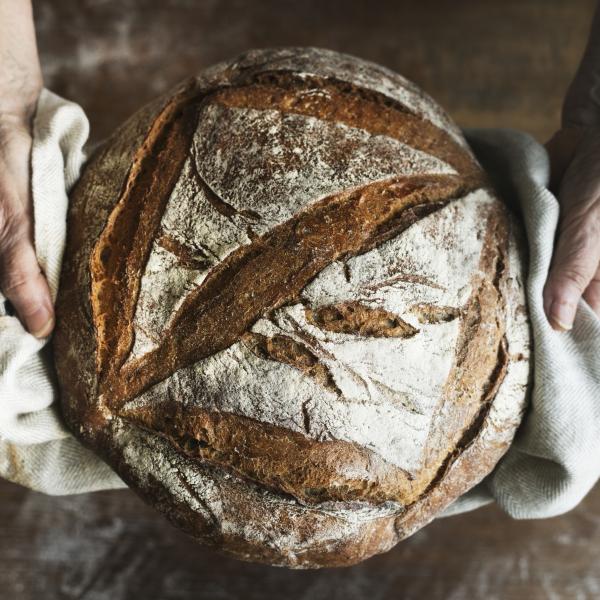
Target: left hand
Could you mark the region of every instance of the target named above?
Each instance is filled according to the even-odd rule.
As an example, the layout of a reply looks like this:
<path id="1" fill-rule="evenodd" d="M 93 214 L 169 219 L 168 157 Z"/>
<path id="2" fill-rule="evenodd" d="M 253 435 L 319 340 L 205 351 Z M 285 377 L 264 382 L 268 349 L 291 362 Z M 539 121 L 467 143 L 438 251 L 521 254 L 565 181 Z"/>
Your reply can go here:
<path id="1" fill-rule="evenodd" d="M 551 178 L 550 189 L 557 195 L 560 206 L 560 215 L 556 242 L 550 270 L 543 294 L 545 312 L 553 328 L 560 331 L 571 329 L 579 301 L 582 296 L 598 316 L 600 316 L 600 127 L 563 127 L 545 144 L 551 161 Z"/>
<path id="2" fill-rule="evenodd" d="M 30 190 L 30 159 L 32 140 L 30 130 L 30 118 L 3 115 L 0 111 L 0 290 L 6 298 L 10 300 L 19 318 L 30 333 L 39 338 L 49 335 L 54 325 L 54 311 L 49 286 L 39 266 L 34 245 L 33 228 L 33 208 Z"/>

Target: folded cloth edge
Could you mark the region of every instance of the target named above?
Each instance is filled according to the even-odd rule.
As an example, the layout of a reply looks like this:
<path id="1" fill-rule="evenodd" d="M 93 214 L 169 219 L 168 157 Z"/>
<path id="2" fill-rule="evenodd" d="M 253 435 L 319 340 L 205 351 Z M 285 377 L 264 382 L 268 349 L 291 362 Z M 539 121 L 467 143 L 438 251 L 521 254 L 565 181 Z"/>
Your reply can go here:
<path id="1" fill-rule="evenodd" d="M 68 494 L 126 486 L 116 473 L 98 457 L 79 443 L 65 427 L 56 404 L 58 393 L 48 337 L 40 341 L 24 329 L 17 317 L 5 314 L 4 297 L 0 292 L 0 335 L 2 342 L 0 349 L 0 475 L 24 486 L 53 495 Z M 44 89 L 39 98 L 33 122 L 32 167 L 31 182 L 34 222 L 34 240 L 38 262 L 48 281 L 52 299 L 56 299 L 66 238 L 66 217 L 68 205 L 68 192 L 77 179 L 85 159 L 84 146 L 89 134 L 89 121 L 80 106 Z"/>
<path id="2" fill-rule="evenodd" d="M 9 421 L 0 413 L 0 475 L 50 494 L 73 493 L 126 486 L 115 473 L 90 451 L 79 444 L 64 427 L 53 401 L 57 393 L 45 341 L 39 341 L 23 331 L 17 319 L 3 314 L 3 298 L 0 294 L 0 334 L 20 338 L 20 362 L 11 354 L 12 376 L 17 379 L 27 372 L 32 382 L 31 393 L 40 387 L 45 389 L 42 400 L 29 397 L 36 409 L 17 413 Z M 548 269 L 552 245 L 548 248 L 548 237 L 554 235 L 558 218 L 558 203 L 547 189 L 549 166 L 546 150 L 529 135 L 516 129 L 463 129 L 468 142 L 485 169 L 493 174 L 498 191 L 511 207 L 524 217 L 530 254 L 536 261 L 536 277 L 527 279 L 528 300 L 533 307 L 534 341 L 538 345 L 537 329 L 542 331 L 542 343 L 557 343 L 558 338 L 581 363 L 582 351 L 577 347 L 600 333 L 598 319 L 583 300 L 580 304 L 573 332 L 564 335 L 553 332 L 540 312 L 541 291 Z M 85 157 L 83 148 L 89 132 L 89 125 L 83 109 L 44 89 L 39 102 L 34 124 L 32 187 L 34 198 L 34 232 L 39 262 L 49 281 L 53 301 L 56 297 L 66 233 L 67 192 L 77 179 Z M 597 480 L 600 467 L 577 468 L 577 459 L 563 466 L 560 456 L 549 455 L 546 448 L 537 449 L 538 474 L 530 472 L 535 462 L 530 447 L 540 427 L 523 422 L 512 446 L 490 475 L 437 516 L 442 517 L 472 510 L 495 501 L 514 518 L 539 518 L 563 513 L 577 504 Z M 542 402 L 535 391 L 548 393 L 548 385 L 540 385 L 535 375 L 549 366 L 534 355 L 534 392 L 528 418 L 544 415 Z M 522 199 L 529 196 L 543 199 L 545 205 L 543 217 L 544 236 L 540 242 L 537 226 Z M 588 396 L 600 379 L 593 365 L 584 359 Z M 58 146 L 60 152 L 47 157 L 42 144 Z M 2 392 L 6 381 L 0 376 L 0 404 L 9 397 Z M 11 397 L 12 405 L 20 409 L 29 402 Z M 26 356 L 33 356 L 38 362 L 29 370 Z M 552 467 L 539 470 L 539 464 Z M 0 375 L 2 371 L 2 357 L 0 353 Z M 43 388 L 45 379 L 52 382 Z"/>

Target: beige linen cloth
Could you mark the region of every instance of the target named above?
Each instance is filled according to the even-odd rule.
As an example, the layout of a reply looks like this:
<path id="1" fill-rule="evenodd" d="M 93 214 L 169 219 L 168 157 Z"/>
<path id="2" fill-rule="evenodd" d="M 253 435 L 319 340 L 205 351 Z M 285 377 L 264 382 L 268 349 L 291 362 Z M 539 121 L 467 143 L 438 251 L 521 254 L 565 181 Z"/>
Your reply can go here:
<path id="1" fill-rule="evenodd" d="M 4 298 L 0 292 L 0 476 L 36 490 L 55 495 L 69 494 L 125 486 L 118 476 L 102 461 L 76 441 L 62 423 L 57 408 L 58 390 L 51 362 L 49 339 L 39 340 L 26 332 L 16 317 L 6 315 Z M 66 234 L 67 193 L 79 176 L 80 169 L 85 160 L 83 148 L 89 133 L 88 120 L 80 107 L 44 89 L 39 100 L 33 127 L 32 170 L 32 189 L 34 208 L 34 234 L 37 257 L 49 283 L 53 302 L 56 298 Z"/>
<path id="2" fill-rule="evenodd" d="M 534 340 L 534 385 L 528 411 L 511 448 L 495 469 L 483 482 L 449 506 L 443 516 L 464 512 L 494 501 L 514 518 L 540 518 L 562 514 L 577 505 L 600 477 L 600 321 L 582 299 L 572 332 L 555 333 L 546 322 L 542 306 L 542 290 L 550 262 L 558 215 L 558 202 L 546 188 L 550 165 L 544 148 L 528 135 L 511 129 L 465 130 L 468 140 L 485 169 L 492 175 L 503 197 L 521 213 L 526 226 L 530 257 L 527 290 Z M 57 407 L 57 389 L 48 340 L 37 340 L 23 329 L 16 317 L 7 314 L 0 293 L 0 476 L 36 490 L 54 495 L 126 487 L 116 474 L 91 452 L 81 446 L 63 426 Z M 66 233 L 67 194 L 85 160 L 83 149 L 90 127 L 82 109 L 44 89 L 37 106 L 32 154 L 32 188 L 34 207 L 36 252 L 55 300 Z"/>

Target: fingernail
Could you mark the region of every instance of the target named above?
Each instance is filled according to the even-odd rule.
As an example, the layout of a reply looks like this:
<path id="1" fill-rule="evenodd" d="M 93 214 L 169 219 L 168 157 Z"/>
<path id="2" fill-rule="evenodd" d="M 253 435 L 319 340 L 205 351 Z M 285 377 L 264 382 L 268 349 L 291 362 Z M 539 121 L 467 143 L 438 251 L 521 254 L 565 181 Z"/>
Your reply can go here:
<path id="1" fill-rule="evenodd" d="M 51 332 L 54 325 L 54 318 L 47 306 L 43 305 L 36 311 L 27 317 L 27 323 L 29 331 L 37 338 L 42 338 L 47 336 Z"/>
<path id="2" fill-rule="evenodd" d="M 561 330 L 568 331 L 572 329 L 576 308 L 573 304 L 558 300 L 554 300 L 551 305 L 550 312 L 550 318 Z"/>

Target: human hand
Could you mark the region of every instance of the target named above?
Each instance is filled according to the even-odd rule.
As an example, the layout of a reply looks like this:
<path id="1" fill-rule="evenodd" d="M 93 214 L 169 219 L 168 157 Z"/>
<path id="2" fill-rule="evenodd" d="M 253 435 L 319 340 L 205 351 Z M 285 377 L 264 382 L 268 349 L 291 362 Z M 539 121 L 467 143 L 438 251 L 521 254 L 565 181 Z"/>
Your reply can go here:
<path id="1" fill-rule="evenodd" d="M 582 296 L 600 317 L 600 127 L 566 126 L 557 131 L 546 144 L 551 164 L 551 178 L 550 189 L 557 195 L 560 206 L 560 214 L 557 238 L 550 270 L 543 294 L 545 312 L 553 328 L 562 331 L 571 329 L 579 300 Z"/>
<path id="2" fill-rule="evenodd" d="M 43 84 L 36 45 L 32 9 L 30 0 L 19 2 L 0 0 L 0 290 L 10 301 L 24 326 L 37 337 L 46 337 L 53 328 L 53 309 L 49 287 L 40 269 L 34 248 L 33 229 L 33 209 L 30 189 L 31 119 Z"/>
<path id="3" fill-rule="evenodd" d="M 28 116 L 26 112 L 21 115 L 13 115 L 0 112 L 0 291 L 9 299 L 22 323 L 36 337 L 45 337 L 50 333 L 54 325 L 53 318 L 54 313 L 48 284 L 39 267 L 34 247 L 33 236 L 33 214 L 30 187 L 30 157 L 32 142 Z"/>

